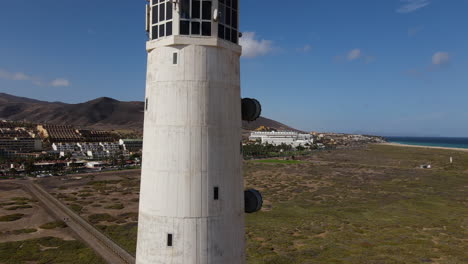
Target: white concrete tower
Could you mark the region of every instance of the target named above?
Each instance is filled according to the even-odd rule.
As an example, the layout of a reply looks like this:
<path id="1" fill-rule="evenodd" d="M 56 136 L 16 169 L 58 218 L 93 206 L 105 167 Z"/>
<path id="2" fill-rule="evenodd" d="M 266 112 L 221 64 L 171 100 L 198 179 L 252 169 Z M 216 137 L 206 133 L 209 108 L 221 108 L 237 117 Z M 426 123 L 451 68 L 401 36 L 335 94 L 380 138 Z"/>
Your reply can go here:
<path id="1" fill-rule="evenodd" d="M 241 169 L 242 154 L 241 143 L 240 55 L 242 50 L 238 43 L 239 0 L 152 0 L 147 7 L 147 29 L 151 38 L 147 43 L 148 59 L 143 152 L 137 252 L 136 264 L 245 264 L 244 202 L 243 179 Z"/>

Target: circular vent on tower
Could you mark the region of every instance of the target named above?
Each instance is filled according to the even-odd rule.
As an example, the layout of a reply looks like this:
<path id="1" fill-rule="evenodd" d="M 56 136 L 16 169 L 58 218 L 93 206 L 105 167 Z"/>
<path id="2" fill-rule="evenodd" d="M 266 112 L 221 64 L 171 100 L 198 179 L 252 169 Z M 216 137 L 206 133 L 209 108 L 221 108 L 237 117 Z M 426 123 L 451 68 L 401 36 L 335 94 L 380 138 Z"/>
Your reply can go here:
<path id="1" fill-rule="evenodd" d="M 254 189 L 249 189 L 244 192 L 245 206 L 245 212 L 248 213 L 253 213 L 257 212 L 261 210 L 263 204 L 263 200 L 262 196 L 260 192 Z"/>
<path id="2" fill-rule="evenodd" d="M 261 105 L 258 100 L 250 98 L 246 98 L 242 99 L 242 120 L 252 122 L 250 121 L 254 121 L 260 117 L 261 113 L 262 110 Z"/>

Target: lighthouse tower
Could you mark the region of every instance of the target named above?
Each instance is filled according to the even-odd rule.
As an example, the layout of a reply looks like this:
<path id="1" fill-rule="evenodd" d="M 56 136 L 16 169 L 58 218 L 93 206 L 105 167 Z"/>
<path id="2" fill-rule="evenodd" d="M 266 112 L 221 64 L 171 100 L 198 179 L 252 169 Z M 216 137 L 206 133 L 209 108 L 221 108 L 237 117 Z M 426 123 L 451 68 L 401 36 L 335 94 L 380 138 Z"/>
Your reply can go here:
<path id="1" fill-rule="evenodd" d="M 147 43 L 148 61 L 146 90 L 143 155 L 136 264 L 245 264 L 244 213 L 248 204 L 244 197 L 255 197 L 255 193 L 244 194 L 241 167 L 242 156 L 241 129 L 242 109 L 242 105 L 257 105 L 255 100 L 241 103 L 240 92 L 240 62 L 241 48 L 238 44 L 239 32 L 239 0 L 153 0 L 147 4 L 147 29 L 150 39 Z"/>

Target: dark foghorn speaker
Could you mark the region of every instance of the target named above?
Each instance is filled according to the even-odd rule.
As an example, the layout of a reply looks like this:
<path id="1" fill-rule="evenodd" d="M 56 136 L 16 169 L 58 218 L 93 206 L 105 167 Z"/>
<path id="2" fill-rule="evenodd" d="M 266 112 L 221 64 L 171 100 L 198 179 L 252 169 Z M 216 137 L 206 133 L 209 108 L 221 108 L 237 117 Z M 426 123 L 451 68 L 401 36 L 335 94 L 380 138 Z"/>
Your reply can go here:
<path id="1" fill-rule="evenodd" d="M 257 212 L 261 210 L 263 204 L 263 200 L 262 196 L 260 192 L 254 189 L 249 189 L 244 192 L 245 206 L 245 212 L 248 213 L 253 213 Z"/>
<path id="2" fill-rule="evenodd" d="M 260 117 L 261 113 L 262 110 L 261 105 L 258 100 L 250 98 L 246 98 L 242 99 L 242 120 L 252 122 L 250 121 L 254 121 Z"/>

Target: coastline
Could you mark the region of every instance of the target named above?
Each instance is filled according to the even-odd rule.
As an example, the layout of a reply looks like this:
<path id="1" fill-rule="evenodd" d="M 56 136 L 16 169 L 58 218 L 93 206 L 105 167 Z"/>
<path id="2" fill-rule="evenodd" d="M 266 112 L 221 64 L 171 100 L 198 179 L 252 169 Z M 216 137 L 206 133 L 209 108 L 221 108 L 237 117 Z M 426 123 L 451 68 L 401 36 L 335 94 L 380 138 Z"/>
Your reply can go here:
<path id="1" fill-rule="evenodd" d="M 389 143 L 379 143 L 379 145 L 395 146 L 402 147 L 422 148 L 429 149 L 449 150 L 457 151 L 468 152 L 468 149 L 460 148 L 443 147 L 431 146 L 425 146 L 413 145 L 396 143 L 392 143 L 388 142 Z"/>

